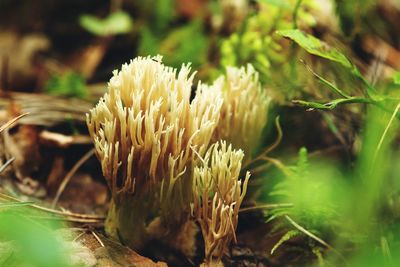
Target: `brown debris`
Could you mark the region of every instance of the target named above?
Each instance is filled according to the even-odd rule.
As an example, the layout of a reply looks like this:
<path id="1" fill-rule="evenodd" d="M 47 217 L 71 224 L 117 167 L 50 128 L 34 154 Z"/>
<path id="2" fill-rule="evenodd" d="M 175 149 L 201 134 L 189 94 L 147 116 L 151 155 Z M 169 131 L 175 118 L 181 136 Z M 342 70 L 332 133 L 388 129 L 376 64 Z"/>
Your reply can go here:
<path id="1" fill-rule="evenodd" d="M 5 130 L 3 134 L 4 149 L 2 157 L 9 158 L 15 158 L 13 165 L 15 172 L 16 177 L 21 181 L 25 178 L 31 176 L 33 172 L 37 171 L 39 167 L 41 161 L 41 157 L 39 151 L 38 135 L 38 131 L 35 126 L 25 125 L 21 125 L 14 134 L 9 132 L 11 131 Z"/>
<path id="2" fill-rule="evenodd" d="M 22 89 L 36 83 L 36 78 L 39 74 L 38 71 L 40 68 L 35 67 L 35 56 L 39 53 L 48 50 L 51 46 L 48 38 L 42 34 L 33 33 L 24 35 L 20 35 L 12 31 L 2 31 L 0 34 L 0 59 L 6 60 L 8 64 L 0 64 L 0 73 L 7 73 L 8 77 L 3 77 L 3 79 L 9 80 L 9 83 L 15 88 Z M 8 68 L 6 72 L 2 72 L 2 67 L 7 67 Z"/>

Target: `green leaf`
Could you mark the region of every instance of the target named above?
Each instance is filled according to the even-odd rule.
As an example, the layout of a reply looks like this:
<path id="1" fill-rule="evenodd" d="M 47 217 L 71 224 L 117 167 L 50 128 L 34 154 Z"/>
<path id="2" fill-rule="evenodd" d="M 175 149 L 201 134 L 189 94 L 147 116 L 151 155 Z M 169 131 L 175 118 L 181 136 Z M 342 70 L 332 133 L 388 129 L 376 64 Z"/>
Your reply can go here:
<path id="1" fill-rule="evenodd" d="M 374 104 L 375 102 L 368 98 L 360 97 L 352 97 L 348 98 L 343 98 L 335 99 L 327 103 L 310 102 L 302 100 L 292 100 L 292 103 L 298 105 L 306 107 L 311 109 L 332 110 L 334 109 L 339 105 L 347 104 L 360 103 Z"/>
<path id="2" fill-rule="evenodd" d="M 291 230 L 287 232 L 286 232 L 281 238 L 274 246 L 271 250 L 271 255 L 275 252 L 277 248 L 279 248 L 282 244 L 291 239 L 301 234 L 301 232 L 297 230 Z"/>
<path id="3" fill-rule="evenodd" d="M 281 8 L 287 9 L 291 9 L 291 7 L 290 3 L 286 0 L 258 0 L 258 2 L 275 6 Z"/>
<path id="4" fill-rule="evenodd" d="M 105 36 L 117 34 L 121 34 L 128 33 L 132 28 L 133 23 L 132 19 L 128 13 L 120 11 L 111 14 L 107 17 L 103 19 L 90 15 L 82 15 L 79 21 L 81 26 L 92 34 L 100 36 Z"/>
<path id="5" fill-rule="evenodd" d="M 350 62 L 348 58 L 336 49 L 331 47 L 324 42 L 313 36 L 303 32 L 300 30 L 295 29 L 293 30 L 285 30 L 277 31 L 278 34 L 284 37 L 291 39 L 299 45 L 309 53 L 318 56 L 338 63 L 347 68 L 352 69 L 356 67 Z"/>
<path id="6" fill-rule="evenodd" d="M 299 159 L 298 160 L 296 168 L 296 174 L 301 177 L 302 177 L 306 176 L 308 169 L 309 165 L 308 158 L 308 152 L 306 148 L 305 147 L 301 147 L 298 154 Z"/>
<path id="7" fill-rule="evenodd" d="M 73 72 L 69 72 L 62 75 L 55 75 L 51 76 L 44 86 L 44 90 L 48 93 L 53 95 L 69 97 L 75 97 L 84 98 L 87 94 L 87 90 L 84 77 L 78 73 Z"/>
<path id="8" fill-rule="evenodd" d="M 16 207 L 27 206 L 32 204 L 35 202 L 3 202 L 1 203 L 0 204 L 0 209 L 5 208 L 11 208 Z"/>
<path id="9" fill-rule="evenodd" d="M 328 87 L 331 91 L 345 98 L 351 98 L 351 96 L 346 93 L 342 90 L 337 87 L 331 82 L 319 75 L 311 69 L 311 67 L 304 63 L 308 71 L 315 76 L 318 80 L 320 82 L 324 85 Z"/>
<path id="10" fill-rule="evenodd" d="M 103 25 L 104 23 L 102 20 L 94 16 L 90 15 L 82 15 L 80 18 L 79 22 L 82 27 L 86 30 L 93 34 L 98 35 L 103 35 L 104 33 Z"/>
<path id="11" fill-rule="evenodd" d="M 203 32 L 202 24 L 198 21 L 194 21 L 181 27 L 176 28 L 171 31 L 162 39 L 158 36 L 156 32 L 151 31 L 147 28 L 143 28 L 141 34 L 141 38 L 139 46 L 139 55 L 154 55 L 159 54 L 163 55 L 163 63 L 176 67 L 179 67 L 184 62 L 191 62 L 192 66 L 195 67 L 201 66 L 206 61 L 206 57 L 208 41 Z M 190 45 L 189 45 L 181 40 L 190 40 Z"/>
<path id="12" fill-rule="evenodd" d="M 375 100 L 379 100 L 380 96 L 377 94 L 376 90 L 365 78 L 358 69 L 346 56 L 336 49 L 331 47 L 324 42 L 313 36 L 296 29 L 286 30 L 277 31 L 277 34 L 290 39 L 294 41 L 309 53 L 313 55 L 321 57 L 340 64 L 341 65 L 350 70 L 351 73 L 358 78 L 365 84 L 367 88 L 367 92 L 370 97 Z"/>
<path id="13" fill-rule="evenodd" d="M 393 77 L 393 80 L 394 84 L 399 85 L 400 85 L 400 72 L 396 72 Z"/>
<path id="14" fill-rule="evenodd" d="M 174 15 L 175 10 L 174 8 L 175 4 L 175 0 L 157 0 L 155 1 L 154 10 L 154 15 L 153 15 L 155 19 L 151 23 L 154 24 L 154 29 L 158 34 L 160 33 L 164 33 L 167 28 L 169 24 L 173 19 L 175 14 Z"/>
<path id="15" fill-rule="evenodd" d="M 36 219 L 28 218 L 29 209 L 27 209 L 22 212 L 15 212 L 12 210 L 8 210 L 0 213 L 0 243 L 4 241 L 11 241 L 13 252 L 11 256 L 8 252 L 6 256 L 11 257 L 10 261 L 16 264 L 9 265 L 6 258 L 7 264 L 3 265 L 4 261 L 1 249 L 0 250 L 0 260 L 1 266 L 32 266 L 51 267 L 55 266 L 66 267 L 71 265 L 67 263 L 68 256 L 63 246 L 62 240 L 51 231 L 51 229 L 56 229 L 54 225 L 48 224 Z"/>
<path id="16" fill-rule="evenodd" d="M 142 56 L 151 55 L 156 55 L 160 53 L 159 50 L 158 46 L 160 42 L 160 41 L 157 37 L 149 28 L 145 27 L 143 27 L 141 31 L 141 36 L 139 44 L 139 55 L 144 55 Z"/>

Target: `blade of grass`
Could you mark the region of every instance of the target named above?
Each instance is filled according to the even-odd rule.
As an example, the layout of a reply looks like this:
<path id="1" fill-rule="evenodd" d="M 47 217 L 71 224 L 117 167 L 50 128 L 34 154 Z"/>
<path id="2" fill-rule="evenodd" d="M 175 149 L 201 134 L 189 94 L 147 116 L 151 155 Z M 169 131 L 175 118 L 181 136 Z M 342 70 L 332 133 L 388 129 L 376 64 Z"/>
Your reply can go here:
<path id="1" fill-rule="evenodd" d="M 0 203 L 0 209 L 5 208 L 11 208 L 15 207 L 28 206 L 34 203 L 35 202 L 6 202 L 4 203 Z"/>
<path id="2" fill-rule="evenodd" d="M 376 157 L 379 151 L 380 150 L 384 140 L 387 135 L 389 129 L 393 123 L 394 120 L 399 111 L 400 107 L 400 102 L 396 107 L 385 129 L 380 139 L 375 152 L 374 155 L 374 159 L 376 159 Z"/>
<path id="3" fill-rule="evenodd" d="M 347 99 L 351 98 L 351 96 L 347 94 L 340 89 L 335 86 L 335 85 L 324 78 L 312 70 L 310 66 L 305 63 L 304 60 L 301 60 L 301 61 L 305 66 L 308 71 L 314 76 L 316 77 L 318 81 L 329 88 L 333 92 Z"/>
<path id="4" fill-rule="evenodd" d="M 348 266 L 347 262 L 343 255 L 337 250 L 325 241 L 309 231 L 302 226 L 300 225 L 296 222 L 289 216 L 288 215 L 284 215 L 284 216 L 289 222 L 291 224 L 298 230 L 322 245 L 332 251 L 342 259 L 346 265 L 347 266 Z"/>
<path id="5" fill-rule="evenodd" d="M 276 203 L 274 204 L 268 204 L 260 205 L 249 207 L 243 208 L 238 211 L 241 212 L 246 212 L 263 209 L 268 209 L 285 208 L 289 208 L 293 207 L 293 204 L 291 203 Z"/>
<path id="6" fill-rule="evenodd" d="M 106 218 L 104 216 L 98 215 L 85 214 L 75 213 L 68 211 L 61 211 L 49 208 L 43 207 L 35 204 L 31 204 L 28 206 L 30 206 L 38 210 L 39 210 L 53 214 L 64 216 L 67 221 L 69 217 L 72 221 L 72 219 L 83 220 L 93 220 L 102 221 Z M 0 198 L 1 198 L 14 201 L 23 202 L 18 199 L 7 195 L 2 193 L 0 193 Z"/>

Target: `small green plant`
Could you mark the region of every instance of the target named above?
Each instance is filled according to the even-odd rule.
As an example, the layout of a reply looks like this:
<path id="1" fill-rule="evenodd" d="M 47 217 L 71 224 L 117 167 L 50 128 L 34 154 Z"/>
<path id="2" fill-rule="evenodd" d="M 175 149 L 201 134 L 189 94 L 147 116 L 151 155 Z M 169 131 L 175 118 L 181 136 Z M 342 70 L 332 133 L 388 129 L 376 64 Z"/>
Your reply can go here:
<path id="1" fill-rule="evenodd" d="M 310 163 L 308 157 L 306 148 L 301 148 L 298 155 L 298 160 L 295 166 L 285 167 L 283 182 L 278 183 L 270 193 L 270 197 L 278 197 L 279 201 L 293 205 L 292 207 L 287 207 L 277 208 L 268 214 L 270 220 L 285 219 L 276 225 L 285 228 L 288 222 L 297 226 L 306 226 L 308 231 L 313 234 L 318 234 L 322 232 L 327 232 L 338 219 L 339 215 L 342 211 L 342 204 L 343 200 L 339 201 L 335 198 L 338 196 L 345 198 L 344 188 L 344 183 L 339 183 L 340 179 L 332 167 L 326 164 L 320 164 Z M 271 251 L 271 255 L 283 244 L 295 237 L 304 235 L 300 228 L 295 228 L 287 231 L 274 246 Z"/>
<path id="2" fill-rule="evenodd" d="M 45 92 L 46 92 L 52 95 L 68 97 L 74 97 L 83 98 L 87 96 L 87 90 L 85 80 L 82 75 L 75 72 L 69 72 L 62 75 L 56 74 L 51 77 L 47 82 L 44 88 Z"/>
<path id="3" fill-rule="evenodd" d="M 160 33 L 150 28 L 143 28 L 141 32 L 141 39 L 139 47 L 139 55 L 155 55 L 160 54 L 164 55 L 166 64 L 176 67 L 180 66 L 182 62 L 192 62 L 193 67 L 199 67 L 206 62 L 208 41 L 207 38 L 203 32 L 203 27 L 199 20 L 194 20 L 187 25 L 171 30 L 167 35 L 164 33 Z M 191 42 L 189 45 L 181 40 L 190 40 Z"/>
<path id="4" fill-rule="evenodd" d="M 278 34 L 291 39 L 311 54 L 337 63 L 343 67 L 361 82 L 364 95 L 360 96 L 355 96 L 348 92 L 339 88 L 333 83 L 322 77 L 310 69 L 309 69 L 313 76 L 324 86 L 340 97 L 329 101 L 325 103 L 321 103 L 301 100 L 293 100 L 293 103 L 309 108 L 316 109 L 331 110 L 335 108 L 339 105 L 358 103 L 372 104 L 384 110 L 388 110 L 386 107 L 400 102 L 400 98 L 397 96 L 392 96 L 380 91 L 365 78 L 356 66 L 343 54 L 336 49 L 323 42 L 315 37 L 298 30 L 288 30 L 284 31 L 278 31 Z M 396 75 L 393 80 L 396 81 Z"/>
<path id="5" fill-rule="evenodd" d="M 400 85 L 400 72 L 396 72 L 393 76 L 393 81 L 395 85 Z"/>
<path id="6" fill-rule="evenodd" d="M 79 20 L 80 25 L 86 30 L 91 33 L 98 36 L 108 36 L 118 34 L 123 34 L 127 33 L 131 31 L 133 26 L 133 22 L 132 19 L 128 13 L 122 11 L 118 11 L 110 14 L 105 18 L 102 19 L 95 16 L 89 15 L 82 15 Z"/>
<path id="7" fill-rule="evenodd" d="M 220 51 L 221 56 L 220 63 L 223 66 L 238 66 L 251 63 L 260 74 L 261 81 L 268 84 L 275 83 L 279 83 L 283 80 L 288 81 L 293 79 L 294 72 L 286 67 L 293 64 L 286 64 L 292 61 L 293 51 L 282 42 L 281 37 L 273 34 L 275 31 L 296 28 L 300 25 L 303 27 L 313 26 L 315 22 L 308 10 L 312 9 L 316 9 L 314 1 L 308 1 L 288 0 L 286 1 L 259 1 L 259 11 L 250 13 L 240 28 L 226 39 L 222 40 Z M 282 86 L 278 85 L 277 87 L 287 90 L 287 86 Z M 292 79 L 286 79 L 282 76 L 287 75 Z M 279 69 L 279 72 L 274 70 Z"/>

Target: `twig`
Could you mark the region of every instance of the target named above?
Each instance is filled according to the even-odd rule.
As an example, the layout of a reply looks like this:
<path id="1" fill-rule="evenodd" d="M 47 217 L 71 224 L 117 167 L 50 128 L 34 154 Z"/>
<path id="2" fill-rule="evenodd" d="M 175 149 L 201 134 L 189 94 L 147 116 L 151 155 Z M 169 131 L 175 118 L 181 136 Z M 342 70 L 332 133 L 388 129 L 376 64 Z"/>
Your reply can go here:
<path id="1" fill-rule="evenodd" d="M 329 249 L 334 250 L 334 248 L 326 242 L 312 233 L 310 232 L 306 229 L 297 223 L 290 217 L 287 215 L 283 216 L 297 229 L 302 232 L 306 235 L 313 239 L 324 246 Z"/>
<path id="2" fill-rule="evenodd" d="M 1 173 L 5 170 L 7 166 L 11 164 L 15 159 L 13 156 L 12 158 L 11 158 L 4 164 L 0 167 L 0 173 Z"/>
<path id="3" fill-rule="evenodd" d="M 250 207 L 243 208 L 238 211 L 241 212 L 247 212 L 255 210 L 263 209 L 267 209 L 284 208 L 289 208 L 293 207 L 293 204 L 291 203 L 278 203 L 274 204 L 269 204 L 261 205 Z"/>
<path id="4" fill-rule="evenodd" d="M 254 159 L 247 162 L 246 163 L 242 168 L 242 169 L 246 169 L 247 168 L 252 164 L 262 159 L 262 157 L 268 154 L 268 153 L 272 151 L 279 145 L 282 140 L 283 134 L 282 129 L 280 125 L 279 118 L 279 116 L 275 118 L 275 123 L 277 131 L 278 134 L 276 139 L 272 145 L 268 147 L 263 151 L 255 158 Z"/>
<path id="5" fill-rule="evenodd" d="M 94 149 L 92 149 L 86 153 L 73 167 L 66 175 L 63 180 L 59 187 L 55 196 L 52 203 L 51 207 L 54 208 L 59 200 L 60 197 L 67 185 L 73 176 L 80 167 L 94 154 Z"/>
<path id="6" fill-rule="evenodd" d="M 383 133 L 375 151 L 374 156 L 374 163 L 380 149 L 387 134 L 389 129 L 391 126 L 396 116 L 396 115 L 399 111 L 400 107 L 400 102 L 396 107 Z"/>
<path id="7" fill-rule="evenodd" d="M 264 171 L 269 168 L 272 164 L 273 163 L 267 163 L 249 170 L 252 176 L 253 176 L 259 173 Z"/>
<path id="8" fill-rule="evenodd" d="M 64 221 L 76 223 L 83 223 L 87 224 L 91 223 L 95 224 L 98 223 L 102 223 L 105 221 L 102 219 L 94 219 L 86 218 L 88 219 L 82 218 L 77 218 L 65 216 L 56 215 L 52 216 L 31 215 L 26 215 L 25 217 L 33 218 L 38 219 L 52 221 Z"/>
<path id="9" fill-rule="evenodd" d="M 306 235 L 319 243 L 333 252 L 343 260 L 347 267 L 348 265 L 348 264 L 345 258 L 342 254 L 329 244 L 328 243 L 317 236 L 310 232 L 306 229 L 297 223 L 290 217 L 288 215 L 284 215 L 285 218 L 298 230 Z"/>
<path id="10" fill-rule="evenodd" d="M 83 236 L 86 232 L 85 230 L 81 230 L 83 231 L 72 240 L 72 241 L 76 241 Z"/>
<path id="11" fill-rule="evenodd" d="M 86 220 L 90 220 L 103 221 L 106 217 L 98 215 L 82 214 L 70 212 L 64 212 L 57 210 L 40 206 L 39 205 L 31 204 L 29 206 L 42 211 L 62 216 L 72 218 L 79 220 L 79 219 Z M 0 193 L 0 198 L 2 198 L 10 200 L 17 201 L 21 202 L 22 201 L 18 199 L 7 195 L 6 194 Z"/>
<path id="12" fill-rule="evenodd" d="M 7 128 L 10 127 L 17 121 L 23 117 L 29 114 L 30 113 L 26 113 L 22 114 L 10 120 L 4 124 L 0 127 L 0 133 Z"/>
<path id="13" fill-rule="evenodd" d="M 286 176 L 290 176 L 291 174 L 289 170 L 280 160 L 273 158 L 265 156 L 261 157 L 260 160 L 262 160 L 270 162 L 283 172 Z"/>
<path id="14" fill-rule="evenodd" d="M 91 232 L 92 234 L 99 243 L 101 246 L 101 247 L 105 247 L 104 244 L 99 237 L 95 232 L 96 231 L 91 230 Z"/>

